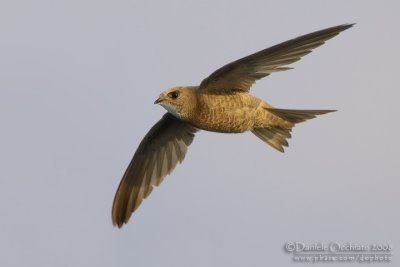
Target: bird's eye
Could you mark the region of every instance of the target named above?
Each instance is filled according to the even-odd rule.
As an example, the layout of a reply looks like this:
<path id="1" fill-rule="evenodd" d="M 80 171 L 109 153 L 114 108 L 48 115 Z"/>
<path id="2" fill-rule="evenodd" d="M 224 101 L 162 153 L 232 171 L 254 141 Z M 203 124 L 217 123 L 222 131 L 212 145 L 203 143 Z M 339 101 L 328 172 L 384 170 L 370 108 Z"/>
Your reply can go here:
<path id="1" fill-rule="evenodd" d="M 170 93 L 169 96 L 173 99 L 174 99 L 178 98 L 179 94 L 179 91 L 174 91 Z"/>

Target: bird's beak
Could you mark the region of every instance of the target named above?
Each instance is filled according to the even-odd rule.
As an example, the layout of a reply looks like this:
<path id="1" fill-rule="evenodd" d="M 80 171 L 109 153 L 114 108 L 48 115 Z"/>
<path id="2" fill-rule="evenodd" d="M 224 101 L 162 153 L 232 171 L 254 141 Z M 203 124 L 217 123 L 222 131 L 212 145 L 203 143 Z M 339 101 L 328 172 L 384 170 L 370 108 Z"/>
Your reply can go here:
<path id="1" fill-rule="evenodd" d="M 154 104 L 160 104 L 158 103 L 162 102 L 162 100 L 160 96 L 157 100 L 155 100 Z"/>

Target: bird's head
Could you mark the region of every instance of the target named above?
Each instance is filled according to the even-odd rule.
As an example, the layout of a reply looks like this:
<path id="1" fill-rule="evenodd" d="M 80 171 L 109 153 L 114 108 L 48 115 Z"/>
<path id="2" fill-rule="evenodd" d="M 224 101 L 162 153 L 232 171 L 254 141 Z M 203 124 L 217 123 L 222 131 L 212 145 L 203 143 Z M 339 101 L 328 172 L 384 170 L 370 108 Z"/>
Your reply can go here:
<path id="1" fill-rule="evenodd" d="M 195 89 L 195 87 L 173 87 L 161 93 L 158 99 L 153 104 L 159 104 L 163 107 L 170 113 L 176 117 L 180 119 L 188 119 L 193 112 L 195 111 L 197 103 L 197 99 Z"/>

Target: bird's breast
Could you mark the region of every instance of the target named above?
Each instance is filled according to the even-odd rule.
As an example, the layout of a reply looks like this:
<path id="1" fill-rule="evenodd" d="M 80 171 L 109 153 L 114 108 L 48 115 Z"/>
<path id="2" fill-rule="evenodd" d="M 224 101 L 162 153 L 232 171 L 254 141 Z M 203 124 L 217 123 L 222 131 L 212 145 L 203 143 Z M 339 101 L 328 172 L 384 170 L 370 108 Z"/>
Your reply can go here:
<path id="1" fill-rule="evenodd" d="M 254 124 L 254 118 L 257 106 L 262 101 L 246 93 L 241 94 L 225 95 L 200 95 L 198 101 L 198 110 L 191 122 L 193 124 L 198 128 L 210 131 L 229 133 L 239 133 L 251 130 Z"/>

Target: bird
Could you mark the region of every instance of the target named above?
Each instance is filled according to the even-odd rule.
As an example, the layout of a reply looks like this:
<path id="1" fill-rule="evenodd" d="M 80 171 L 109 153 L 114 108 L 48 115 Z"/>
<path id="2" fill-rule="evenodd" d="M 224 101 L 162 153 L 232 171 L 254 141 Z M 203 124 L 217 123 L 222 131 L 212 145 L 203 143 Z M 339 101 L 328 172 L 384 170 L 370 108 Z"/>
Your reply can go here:
<path id="1" fill-rule="evenodd" d="M 202 130 L 221 133 L 242 133 L 250 131 L 257 137 L 280 152 L 284 152 L 284 147 L 288 146 L 287 139 L 291 138 L 291 130 L 296 124 L 336 110 L 305 110 L 276 108 L 264 101 L 250 94 L 250 89 L 256 81 L 273 73 L 292 69 L 286 66 L 296 62 L 316 48 L 345 30 L 350 28 L 355 24 L 343 24 L 307 34 L 278 44 L 232 62 L 218 69 L 206 78 L 197 86 L 179 86 L 168 89 L 161 93 L 154 104 L 159 104 L 168 111 L 163 116 L 149 131 L 142 140 L 124 174 L 115 195 L 112 210 L 112 224 L 120 228 L 128 222 L 132 214 L 152 191 L 154 187 L 159 185 L 163 180 L 165 176 L 171 173 L 178 163 L 182 163 L 188 148 L 198 131 Z"/>

